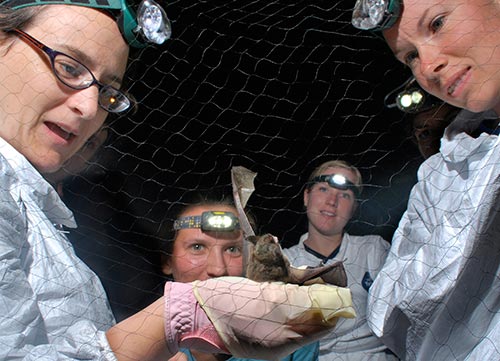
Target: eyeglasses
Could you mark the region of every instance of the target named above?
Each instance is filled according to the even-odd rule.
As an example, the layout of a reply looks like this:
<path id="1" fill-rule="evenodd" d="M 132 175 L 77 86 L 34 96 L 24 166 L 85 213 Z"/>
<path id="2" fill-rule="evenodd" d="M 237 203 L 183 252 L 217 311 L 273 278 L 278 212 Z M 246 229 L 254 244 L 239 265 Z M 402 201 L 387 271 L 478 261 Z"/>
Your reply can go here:
<path id="1" fill-rule="evenodd" d="M 342 190 L 351 190 L 356 196 L 360 196 L 360 190 L 357 185 L 356 185 L 345 177 L 344 175 L 340 174 L 333 174 L 329 175 L 320 175 L 313 178 L 311 182 L 313 184 L 322 182 L 326 182 L 331 187 Z"/>
<path id="2" fill-rule="evenodd" d="M 104 84 L 98 81 L 89 69 L 79 61 L 72 57 L 63 53 L 53 50 L 23 31 L 18 29 L 11 30 L 47 54 L 50 60 L 52 69 L 57 79 L 70 88 L 77 90 L 81 90 L 86 89 L 94 85 L 98 87 L 99 91 L 98 102 L 99 106 L 105 110 L 112 113 L 118 113 L 123 112 L 130 108 L 131 102 L 129 98 L 121 91 L 109 85 Z"/>

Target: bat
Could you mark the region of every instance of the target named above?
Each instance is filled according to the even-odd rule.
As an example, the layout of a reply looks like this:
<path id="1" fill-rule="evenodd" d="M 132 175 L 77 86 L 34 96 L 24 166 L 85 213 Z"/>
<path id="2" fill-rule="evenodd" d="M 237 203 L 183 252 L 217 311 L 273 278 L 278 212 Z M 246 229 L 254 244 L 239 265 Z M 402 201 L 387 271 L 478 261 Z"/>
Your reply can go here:
<path id="1" fill-rule="evenodd" d="M 256 236 L 244 211 L 247 202 L 255 189 L 254 180 L 257 174 L 241 166 L 236 166 L 231 168 L 231 176 L 234 200 L 244 237 L 243 246 L 243 275 L 257 282 L 280 281 L 302 285 L 317 283 L 327 283 L 341 287 L 347 287 L 347 278 L 342 261 L 329 265 L 314 267 L 297 268 L 292 266 L 287 258 L 283 253 L 278 241 L 275 237 L 269 234 L 261 236 Z"/>
<path id="2" fill-rule="evenodd" d="M 299 268 L 291 266 L 290 262 L 283 253 L 277 238 L 269 234 L 261 236 L 250 236 L 246 238 L 252 245 L 249 250 L 248 259 L 246 263 L 246 277 L 258 282 L 277 281 L 302 285 L 306 285 L 316 283 L 326 283 L 343 287 L 347 287 L 347 278 L 343 264 L 341 261 L 325 266 Z"/>

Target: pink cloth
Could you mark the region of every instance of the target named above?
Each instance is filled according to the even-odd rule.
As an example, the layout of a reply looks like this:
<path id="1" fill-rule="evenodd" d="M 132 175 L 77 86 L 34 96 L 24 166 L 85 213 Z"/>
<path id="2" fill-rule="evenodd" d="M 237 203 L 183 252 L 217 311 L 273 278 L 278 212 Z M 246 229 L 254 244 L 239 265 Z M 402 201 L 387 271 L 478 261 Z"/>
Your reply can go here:
<path id="1" fill-rule="evenodd" d="M 211 353 L 229 353 L 236 357 L 278 360 L 307 344 L 318 340 L 333 328 L 340 317 L 351 318 L 355 316 L 349 289 L 335 286 L 318 284 L 302 286 L 280 282 L 257 282 L 241 277 L 222 277 L 201 281 L 197 281 L 187 284 L 167 283 L 165 290 L 165 329 L 167 342 L 173 353 L 180 347 L 190 348 Z"/>

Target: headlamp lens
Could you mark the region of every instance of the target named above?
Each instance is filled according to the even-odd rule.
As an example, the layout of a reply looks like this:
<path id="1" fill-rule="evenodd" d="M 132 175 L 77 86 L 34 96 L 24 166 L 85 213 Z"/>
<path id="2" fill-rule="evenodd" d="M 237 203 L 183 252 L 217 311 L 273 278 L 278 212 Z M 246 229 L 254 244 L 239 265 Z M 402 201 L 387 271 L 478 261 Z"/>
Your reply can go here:
<path id="1" fill-rule="evenodd" d="M 419 110 L 423 105 L 426 99 L 425 95 L 421 89 L 413 88 L 400 93 L 399 93 L 396 99 L 396 104 L 399 109 L 405 112 L 413 112 Z"/>
<path id="2" fill-rule="evenodd" d="M 177 230 L 191 228 L 201 228 L 202 231 L 218 231 L 229 232 L 240 228 L 238 219 L 232 212 L 220 211 L 206 211 L 201 214 L 201 216 L 187 216 L 178 218 L 174 223 L 174 230 Z"/>
<path id="3" fill-rule="evenodd" d="M 153 0 L 144 0 L 141 4 L 137 15 L 138 27 L 144 37 L 150 42 L 157 44 L 161 44 L 171 37 L 171 24 L 164 10 Z"/>
<path id="4" fill-rule="evenodd" d="M 400 110 L 407 113 L 416 113 L 430 109 L 442 103 L 442 101 L 428 93 L 419 86 L 414 77 L 411 77 L 400 86 L 387 94 L 384 100 L 385 106 L 389 108 L 397 107 Z M 391 98 L 396 99 L 389 103 Z"/>
<path id="5" fill-rule="evenodd" d="M 312 183 L 327 182 L 330 187 L 342 190 L 351 190 L 357 196 L 359 196 L 360 192 L 359 188 L 345 176 L 341 174 L 332 174 L 330 175 L 323 175 L 317 176 L 312 179 Z"/>
<path id="6" fill-rule="evenodd" d="M 400 0 L 357 0 L 353 11 L 352 20 L 353 27 L 363 30 L 381 30 L 389 28 L 395 23 L 400 14 Z"/>

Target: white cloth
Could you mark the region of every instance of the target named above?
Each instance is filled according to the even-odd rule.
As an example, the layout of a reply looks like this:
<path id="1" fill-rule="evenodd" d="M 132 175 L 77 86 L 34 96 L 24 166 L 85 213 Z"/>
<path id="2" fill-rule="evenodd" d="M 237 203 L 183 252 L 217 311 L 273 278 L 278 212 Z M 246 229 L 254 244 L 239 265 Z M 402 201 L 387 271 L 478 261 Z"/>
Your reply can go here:
<path id="1" fill-rule="evenodd" d="M 500 360 L 500 221 L 499 206 L 500 145 L 498 136 L 483 134 L 476 139 L 459 131 L 466 128 L 470 131 L 485 114 L 473 114 L 464 110 L 446 130 L 441 146 L 441 151 L 422 164 L 418 172 L 418 182 L 412 190 L 407 209 L 394 236 L 387 260 L 370 290 L 368 320 L 371 328 L 404 360 Z"/>
<path id="2" fill-rule="evenodd" d="M 373 335 L 366 322 L 366 312 L 368 292 L 367 288 L 371 285 L 371 281 L 376 277 L 383 264 L 390 246 L 388 242 L 378 235 L 355 236 L 345 233 L 338 254 L 333 258 L 328 260 L 326 264 L 343 261 L 348 281 L 348 287 L 351 291 L 353 304 L 357 315 L 356 319 L 340 319 L 336 327 L 325 337 L 320 340 L 320 361 L 345 360 L 391 360 L 395 358 L 383 351 L 387 348 L 378 338 Z M 308 236 L 307 232 L 300 239 L 298 244 L 283 251 L 294 267 L 303 266 L 318 266 L 323 260 L 304 249 L 304 242 Z"/>
<path id="3" fill-rule="evenodd" d="M 104 331 L 115 323 L 104 291 L 98 278 L 75 254 L 71 245 L 65 236 L 54 224 L 70 227 L 76 226 L 71 212 L 67 209 L 55 191 L 26 159 L 4 140 L 0 138 L 0 360 L 116 360 L 107 342 Z"/>

